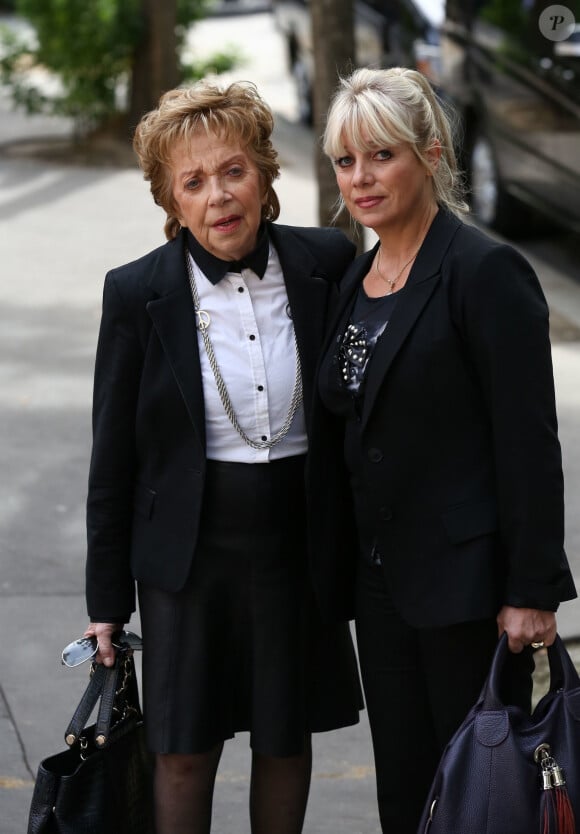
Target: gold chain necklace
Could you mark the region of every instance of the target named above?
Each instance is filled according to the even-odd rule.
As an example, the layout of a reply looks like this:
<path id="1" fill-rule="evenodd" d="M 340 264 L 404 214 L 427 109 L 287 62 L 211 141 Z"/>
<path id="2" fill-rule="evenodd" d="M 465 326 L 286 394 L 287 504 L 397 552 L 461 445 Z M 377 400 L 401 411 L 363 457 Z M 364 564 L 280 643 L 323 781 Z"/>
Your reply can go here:
<path id="1" fill-rule="evenodd" d="M 409 260 L 404 264 L 396 276 L 392 280 L 384 276 L 380 268 L 380 264 L 382 249 L 382 245 L 379 247 L 377 259 L 375 266 L 377 273 L 382 280 L 386 283 L 389 288 L 387 295 L 393 294 L 395 286 L 405 270 L 416 258 L 421 248 L 425 236 L 425 232 L 429 221 L 429 216 L 422 230 L 419 244 L 416 250 Z"/>
<path id="2" fill-rule="evenodd" d="M 386 283 L 389 288 L 387 295 L 394 293 L 394 287 L 406 268 L 416 257 L 419 251 L 420 245 L 412 256 L 403 266 L 396 276 L 392 280 L 384 276 L 380 268 L 380 263 L 382 248 L 380 245 L 378 252 L 376 267 L 377 272 L 380 278 Z"/>

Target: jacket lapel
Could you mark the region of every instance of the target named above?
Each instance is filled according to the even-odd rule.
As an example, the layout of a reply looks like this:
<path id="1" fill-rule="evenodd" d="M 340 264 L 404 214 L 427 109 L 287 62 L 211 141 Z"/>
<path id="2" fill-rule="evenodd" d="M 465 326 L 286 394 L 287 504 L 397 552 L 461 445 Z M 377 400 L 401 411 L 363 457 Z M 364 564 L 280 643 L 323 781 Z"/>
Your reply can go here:
<path id="1" fill-rule="evenodd" d="M 361 420 L 361 430 L 366 427 L 378 394 L 393 361 L 440 281 L 441 262 L 462 222 L 441 208 L 432 223 L 407 281 L 405 292 L 401 294 L 384 333 L 378 341 L 367 373 L 365 397 Z M 324 350 L 327 354 L 332 339 L 341 338 L 346 328 L 356 293 L 363 279 L 369 270 L 379 244 L 356 259 L 341 282 L 339 303 L 334 313 Z"/>
<path id="2" fill-rule="evenodd" d="M 330 313 L 329 321 L 323 346 L 322 354 L 326 355 L 330 349 L 332 341 L 341 339 L 346 329 L 356 293 L 364 277 L 368 272 L 379 243 L 372 249 L 356 258 L 348 269 L 340 283 L 339 299 Z"/>
<path id="3" fill-rule="evenodd" d="M 320 356 L 320 349 L 324 332 L 324 322 L 329 291 L 329 286 L 317 259 L 289 227 L 270 224 L 269 229 L 270 238 L 278 254 L 283 273 L 297 341 L 302 370 L 305 411 L 309 418 L 314 391 L 314 372 Z"/>
<path id="4" fill-rule="evenodd" d="M 384 333 L 378 341 L 368 368 L 363 409 L 361 417 L 361 432 L 366 427 L 380 389 L 383 384 L 394 359 L 397 355 L 441 280 L 441 262 L 461 222 L 441 208 L 433 221 L 406 283 L 405 290 L 399 298 Z M 363 275 L 368 271 L 369 261 Z"/>
<path id="5" fill-rule="evenodd" d="M 391 365 L 432 294 L 439 281 L 439 274 L 434 274 L 423 276 L 419 279 L 411 280 L 413 276 L 411 272 L 406 285 L 404 294 L 399 298 L 383 334 L 377 343 L 368 368 L 367 375 L 363 409 L 361 417 L 361 431 L 365 428 L 374 405 L 377 396 Z"/>
<path id="6" fill-rule="evenodd" d="M 149 280 L 149 284 L 160 297 L 147 303 L 147 310 L 159 338 L 191 419 L 200 444 L 205 448 L 205 421 L 201 369 L 193 304 L 185 262 L 185 239 L 183 235 L 161 249 L 159 258 Z"/>

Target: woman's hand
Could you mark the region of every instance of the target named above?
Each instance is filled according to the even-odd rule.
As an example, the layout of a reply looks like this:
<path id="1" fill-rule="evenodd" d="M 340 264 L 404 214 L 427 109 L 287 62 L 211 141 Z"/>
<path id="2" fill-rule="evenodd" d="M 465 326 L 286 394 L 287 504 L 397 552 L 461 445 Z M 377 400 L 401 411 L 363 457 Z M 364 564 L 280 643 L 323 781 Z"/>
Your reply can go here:
<path id="1" fill-rule="evenodd" d="M 557 632 L 556 616 L 554 612 L 528 608 L 518 608 L 511 606 L 503 606 L 497 617 L 498 631 L 499 637 L 505 631 L 508 636 L 509 649 L 514 653 L 520 653 L 524 647 L 533 643 L 543 643 L 547 647 L 554 642 Z"/>
<path id="2" fill-rule="evenodd" d="M 111 637 L 113 633 L 122 630 L 124 623 L 93 623 L 91 622 L 82 636 L 88 637 L 95 636 L 97 639 L 99 649 L 95 658 L 96 662 L 100 662 L 109 667 L 113 666 L 115 661 L 115 650 L 111 642 Z"/>

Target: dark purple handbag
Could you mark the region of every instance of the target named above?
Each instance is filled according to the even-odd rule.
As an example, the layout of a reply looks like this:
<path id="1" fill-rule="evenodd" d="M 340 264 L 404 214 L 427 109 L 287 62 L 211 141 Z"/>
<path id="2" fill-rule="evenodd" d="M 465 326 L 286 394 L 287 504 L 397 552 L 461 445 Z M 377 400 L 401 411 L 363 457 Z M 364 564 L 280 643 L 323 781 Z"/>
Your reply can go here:
<path id="1" fill-rule="evenodd" d="M 501 673 L 508 656 L 507 636 L 503 635 L 498 644 L 488 677 L 477 702 L 447 746 L 436 773 L 417 834 L 576 834 L 575 818 L 580 825 L 580 678 L 560 637 L 549 647 L 550 687 L 531 715 L 518 707 L 503 704 L 499 695 Z"/>

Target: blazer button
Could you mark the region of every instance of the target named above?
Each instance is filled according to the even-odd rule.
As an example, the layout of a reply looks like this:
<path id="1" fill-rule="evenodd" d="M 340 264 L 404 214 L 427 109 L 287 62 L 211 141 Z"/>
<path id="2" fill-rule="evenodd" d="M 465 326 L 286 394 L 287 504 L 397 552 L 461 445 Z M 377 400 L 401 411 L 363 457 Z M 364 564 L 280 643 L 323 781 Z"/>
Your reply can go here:
<path id="1" fill-rule="evenodd" d="M 383 521 L 388 521 L 392 520 L 393 516 L 393 510 L 389 507 L 381 507 L 379 510 L 379 515 Z"/>
<path id="2" fill-rule="evenodd" d="M 383 453 L 380 449 L 372 447 L 372 448 L 368 449 L 367 455 L 370 462 L 373 463 L 380 463 L 383 459 Z"/>

